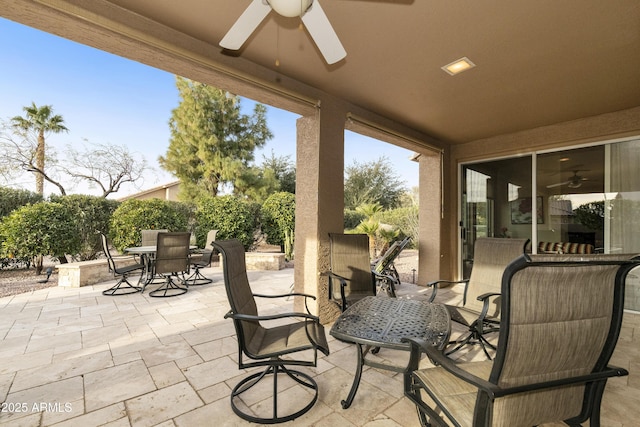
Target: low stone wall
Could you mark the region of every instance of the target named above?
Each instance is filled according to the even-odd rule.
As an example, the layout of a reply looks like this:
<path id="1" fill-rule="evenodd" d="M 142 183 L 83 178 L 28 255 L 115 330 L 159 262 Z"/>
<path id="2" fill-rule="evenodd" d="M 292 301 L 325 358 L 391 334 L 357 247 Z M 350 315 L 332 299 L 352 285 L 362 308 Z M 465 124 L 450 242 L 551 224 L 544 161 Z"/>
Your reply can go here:
<path id="1" fill-rule="evenodd" d="M 285 257 L 284 253 L 258 252 L 247 252 L 245 255 L 247 270 L 280 270 L 285 268 Z"/>
<path id="2" fill-rule="evenodd" d="M 93 260 L 60 264 L 55 266 L 58 271 L 58 286 L 77 288 L 78 287 L 91 285 L 109 280 L 114 278 L 113 273 L 109 271 L 108 264 L 106 259 Z M 133 257 L 125 257 L 116 261 L 118 266 L 124 266 L 136 263 Z"/>

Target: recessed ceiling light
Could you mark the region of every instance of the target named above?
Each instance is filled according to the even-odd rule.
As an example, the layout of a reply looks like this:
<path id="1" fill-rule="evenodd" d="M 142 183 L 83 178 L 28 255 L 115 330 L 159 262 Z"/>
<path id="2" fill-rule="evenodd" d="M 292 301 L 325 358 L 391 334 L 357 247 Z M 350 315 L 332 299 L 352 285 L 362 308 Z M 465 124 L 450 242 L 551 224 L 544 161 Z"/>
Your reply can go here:
<path id="1" fill-rule="evenodd" d="M 476 66 L 474 63 L 466 57 L 464 57 L 442 67 L 441 67 L 444 71 L 453 76 Z"/>

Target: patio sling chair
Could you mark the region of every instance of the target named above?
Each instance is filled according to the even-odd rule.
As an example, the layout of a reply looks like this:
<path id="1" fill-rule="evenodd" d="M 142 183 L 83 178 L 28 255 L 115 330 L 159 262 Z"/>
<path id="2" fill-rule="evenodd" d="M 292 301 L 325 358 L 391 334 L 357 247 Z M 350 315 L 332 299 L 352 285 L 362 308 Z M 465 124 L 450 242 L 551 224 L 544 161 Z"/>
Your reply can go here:
<path id="1" fill-rule="evenodd" d="M 394 263 L 397 258 L 404 249 L 411 241 L 411 237 L 406 237 L 399 241 L 395 241 L 380 258 L 373 263 L 372 266 L 373 271 L 379 274 L 392 277 L 394 280 L 396 286 L 400 284 L 400 279 L 399 274 L 396 269 Z"/>
<path id="2" fill-rule="evenodd" d="M 115 285 L 108 289 L 102 291 L 103 295 L 113 296 L 118 295 L 125 295 L 140 292 L 144 289 L 140 286 L 133 286 L 128 280 L 128 276 L 137 272 L 140 276 L 137 284 L 139 285 L 145 268 L 144 264 L 137 262 L 130 264 L 123 265 L 118 268 L 117 261 L 118 258 L 112 256 L 110 252 L 107 236 L 101 233 L 101 237 L 103 252 L 107 259 L 109 271 L 113 273 L 114 277 L 119 276 L 119 279 Z M 125 257 L 120 257 L 120 259 L 132 260 L 132 256 L 127 256 Z"/>
<path id="3" fill-rule="evenodd" d="M 155 246 L 157 241 L 157 234 L 161 232 L 169 232 L 169 229 L 148 229 L 146 230 L 141 230 L 141 246 Z"/>
<path id="4" fill-rule="evenodd" d="M 190 265 L 194 268 L 194 272 L 186 280 L 189 286 L 194 286 L 212 283 L 213 280 L 203 275 L 200 271 L 201 268 L 205 268 L 211 265 L 215 250 L 212 243 L 215 239 L 218 230 L 211 230 L 207 233 L 205 248 L 200 253 L 190 257 Z"/>
<path id="5" fill-rule="evenodd" d="M 324 330 L 317 316 L 302 312 L 259 315 L 255 298 L 278 298 L 292 296 L 305 296 L 305 308 L 307 298 L 316 299 L 312 296 L 300 293 L 280 295 L 265 295 L 253 294 L 247 276 L 244 247 L 237 239 L 212 242 L 214 246 L 222 255 L 224 283 L 231 310 L 224 317 L 233 319 L 238 341 L 238 360 L 239 370 L 255 367 L 265 367 L 264 371 L 251 374 L 239 382 L 233 389 L 231 395 L 231 405 L 234 412 L 242 418 L 250 422 L 271 424 L 289 421 L 298 418 L 312 408 L 318 398 L 318 388 L 316 383 L 308 374 L 286 367 L 290 366 L 317 366 L 317 350 L 328 356 L 329 350 Z M 278 414 L 278 390 L 282 391 L 283 383 L 279 383 L 282 374 L 293 381 L 294 386 L 301 387 L 312 391 L 312 398 L 300 409 L 289 399 L 285 405 L 289 408 L 294 407 L 293 412 L 285 415 Z M 260 405 L 249 407 L 252 397 L 250 392 L 262 379 L 273 376 L 272 411 L 270 415 L 251 413 L 249 411 L 259 412 Z M 306 359 L 293 358 L 292 354 L 305 351 L 311 352 Z M 307 392 L 299 390 L 297 396 L 310 396 Z M 255 394 L 265 389 L 258 386 L 254 390 Z M 268 327 L 263 325 L 273 320 L 274 326 Z M 253 360 L 244 362 L 243 356 Z M 244 395 L 249 400 L 242 401 Z"/>
<path id="6" fill-rule="evenodd" d="M 479 344 L 484 352 L 487 358 L 491 358 L 487 348 L 495 350 L 495 346 L 486 339 L 485 334 L 499 331 L 500 313 L 500 285 L 503 272 L 509 263 L 524 253 L 529 242 L 529 239 L 478 238 L 474 245 L 474 254 L 473 267 L 469 278 L 461 281 L 453 281 L 439 280 L 426 284 L 433 287 L 433 291 L 429 301 L 434 302 L 440 284 L 454 284 L 465 283 L 462 306 L 446 304 L 452 320 L 468 328 L 468 332 L 460 337 L 455 341 L 450 343 L 452 347 L 447 350 L 447 354 L 452 354 L 467 345 Z"/>
<path id="7" fill-rule="evenodd" d="M 328 295 L 330 300 L 336 303 L 342 311 L 355 302 L 367 296 L 376 295 L 378 286 L 386 292 L 388 296 L 395 297 L 395 279 L 389 275 L 379 274 L 372 270 L 369 255 L 369 237 L 365 234 L 348 234 L 330 233 L 330 271 L 324 273 L 329 279 Z"/>
<path id="8" fill-rule="evenodd" d="M 189 255 L 190 233 L 186 232 L 159 232 L 157 236 L 156 254 L 153 266 L 154 277 L 161 277 L 163 280 L 162 285 L 148 294 L 152 297 L 169 297 L 183 294 L 188 291 L 188 287 L 183 275 L 189 273 Z"/>
<path id="9" fill-rule="evenodd" d="M 576 427 L 588 420 L 591 427 L 600 426 L 600 406 L 607 378 L 628 375 L 627 370 L 608 365 L 621 329 L 624 300 L 624 282 L 629 270 L 640 265 L 639 258 L 630 255 L 530 255 L 524 254 L 508 266 L 502 280 L 502 314 L 497 353 L 494 361 L 456 363 L 434 347 L 409 339 L 411 348 L 409 365 L 404 377 L 405 395 L 417 405 L 422 426 L 447 426 L 451 424 L 461 427 L 527 427 L 559 422 Z M 437 367 L 417 369 L 422 349 Z M 430 399 L 423 399 L 423 391 Z"/>

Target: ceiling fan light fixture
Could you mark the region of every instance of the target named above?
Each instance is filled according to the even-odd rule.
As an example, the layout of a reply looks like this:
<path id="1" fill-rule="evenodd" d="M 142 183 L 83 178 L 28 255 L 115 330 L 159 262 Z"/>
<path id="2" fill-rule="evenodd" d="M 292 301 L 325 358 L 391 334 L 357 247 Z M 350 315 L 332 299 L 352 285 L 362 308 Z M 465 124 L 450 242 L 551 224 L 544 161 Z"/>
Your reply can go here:
<path id="1" fill-rule="evenodd" d="M 281 15 L 285 17 L 294 17 L 301 16 L 307 11 L 311 4 L 313 0 L 267 0 L 268 3 L 274 11 Z"/>
<path id="2" fill-rule="evenodd" d="M 444 66 L 440 68 L 450 75 L 453 76 L 470 69 L 476 66 L 474 63 L 466 57 L 463 57 Z"/>

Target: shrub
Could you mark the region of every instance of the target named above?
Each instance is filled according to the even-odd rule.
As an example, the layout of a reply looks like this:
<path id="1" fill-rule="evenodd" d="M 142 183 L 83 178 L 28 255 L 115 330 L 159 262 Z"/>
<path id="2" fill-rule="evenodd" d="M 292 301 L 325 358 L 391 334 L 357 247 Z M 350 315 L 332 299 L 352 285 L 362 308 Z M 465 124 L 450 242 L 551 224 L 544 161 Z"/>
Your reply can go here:
<path id="1" fill-rule="evenodd" d="M 285 244 L 286 234 L 294 231 L 295 225 L 295 195 L 287 192 L 277 192 L 268 197 L 261 208 L 261 231 L 267 235 L 267 243 L 274 245 L 279 245 L 282 250 Z"/>
<path id="2" fill-rule="evenodd" d="M 118 201 L 106 199 L 102 197 L 83 195 L 70 195 L 66 196 L 51 196 L 50 201 L 57 202 L 67 207 L 73 214 L 74 222 L 81 241 L 81 246 L 79 252 L 71 255 L 77 260 L 87 260 L 96 259 L 98 255 L 102 252 L 102 246 L 99 232 L 109 235 L 109 224 L 112 215 L 120 203 Z"/>
<path id="3" fill-rule="evenodd" d="M 51 202 L 41 202 L 31 205 L 27 205 L 17 209 L 3 219 L 0 225 L 0 234 L 2 242 L 2 251 L 4 256 L 20 258 L 30 258 L 34 260 L 37 275 L 42 271 L 42 256 L 47 255 L 54 256 L 61 254 L 79 252 L 81 243 L 79 233 L 77 232 L 72 210 L 59 203 Z"/>
<path id="4" fill-rule="evenodd" d="M 193 210 L 192 206 L 185 203 L 155 199 L 139 200 L 131 199 L 121 203 L 119 207 L 113 212 L 109 226 L 109 236 L 113 245 L 117 250 L 121 251 L 128 247 L 137 246 L 141 244 L 141 229 L 167 229 L 171 231 L 188 231 Z"/>
<path id="5" fill-rule="evenodd" d="M 344 229 L 347 230 L 355 229 L 366 217 L 363 213 L 354 210 L 346 209 L 344 211 Z"/>
<path id="6" fill-rule="evenodd" d="M 200 200 L 196 210 L 196 234 L 198 245 L 202 246 L 206 237 L 207 232 L 212 229 L 218 229 L 216 239 L 222 240 L 235 238 L 241 241 L 246 250 L 249 250 L 253 245 L 255 240 L 254 237 L 257 227 L 257 219 L 259 212 L 259 205 L 250 202 L 235 196 L 219 196 L 217 197 L 207 197 Z"/>
<path id="7" fill-rule="evenodd" d="M 410 245 L 413 247 L 418 241 L 419 224 L 418 221 L 418 206 L 413 206 L 411 207 L 406 207 L 394 209 L 387 211 L 381 212 L 379 218 L 381 223 L 392 225 L 401 232 L 397 239 L 401 239 L 407 236 L 412 238 Z"/>
<path id="8" fill-rule="evenodd" d="M 25 205 L 37 203 L 43 201 L 43 197 L 39 194 L 27 190 L 13 189 L 4 187 L 0 187 L 0 218 L 9 215 L 14 210 Z"/>

